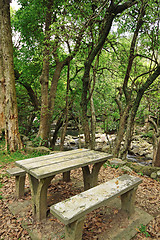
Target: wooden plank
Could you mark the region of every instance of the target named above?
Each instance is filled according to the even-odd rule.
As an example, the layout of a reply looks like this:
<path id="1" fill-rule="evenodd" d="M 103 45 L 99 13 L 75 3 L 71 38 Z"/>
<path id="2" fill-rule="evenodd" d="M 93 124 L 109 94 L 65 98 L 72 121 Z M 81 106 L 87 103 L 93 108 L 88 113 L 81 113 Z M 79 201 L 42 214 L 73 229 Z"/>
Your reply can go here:
<path id="1" fill-rule="evenodd" d="M 73 169 L 92 164 L 104 161 L 104 163 L 108 159 L 112 157 L 112 155 L 107 154 L 99 152 L 98 154 L 93 155 L 81 158 L 75 159 L 68 161 L 60 163 L 48 165 L 49 166 L 44 166 L 30 170 L 29 173 L 35 177 L 39 179 L 40 179 L 54 175 L 60 173 L 72 170 Z"/>
<path id="2" fill-rule="evenodd" d="M 42 167 L 43 166 L 47 166 L 53 164 L 61 163 L 75 159 L 77 160 L 79 158 L 83 158 L 89 156 L 91 157 L 92 155 L 95 159 L 97 155 L 99 158 L 99 152 L 96 152 L 92 150 L 89 151 L 77 152 L 73 154 L 73 153 L 69 155 L 65 156 L 58 157 L 46 160 L 46 159 L 42 161 L 25 163 L 21 163 L 21 166 L 25 168 L 24 169 L 30 170 L 36 168 Z"/>
<path id="3" fill-rule="evenodd" d="M 17 167 L 9 169 L 6 171 L 12 176 L 25 176 L 26 172 L 21 168 Z"/>
<path id="4" fill-rule="evenodd" d="M 132 176 L 126 174 L 119 177 L 99 185 L 88 190 L 84 192 L 70 198 L 62 202 L 60 202 L 50 207 L 50 212 L 66 225 L 75 221 L 83 217 L 88 213 L 101 206 L 106 205 L 107 202 L 116 197 L 125 193 L 138 186 L 142 181 L 140 178 Z"/>
<path id="5" fill-rule="evenodd" d="M 28 163 L 37 162 L 46 160 L 55 158 L 63 156 L 67 156 L 76 153 L 74 154 L 83 152 L 87 151 L 91 151 L 88 149 L 75 149 L 77 150 L 66 151 L 58 153 L 47 155 L 37 157 L 33 158 L 26 159 L 22 160 L 19 160 L 15 162 L 16 165 L 21 166 Z"/>

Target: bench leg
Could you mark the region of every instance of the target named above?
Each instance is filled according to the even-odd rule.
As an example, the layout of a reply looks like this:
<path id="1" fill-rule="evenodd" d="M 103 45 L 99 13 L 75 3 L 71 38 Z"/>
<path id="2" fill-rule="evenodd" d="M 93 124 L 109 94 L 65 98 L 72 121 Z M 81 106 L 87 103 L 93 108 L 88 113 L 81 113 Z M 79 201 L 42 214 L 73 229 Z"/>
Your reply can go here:
<path id="1" fill-rule="evenodd" d="M 16 197 L 18 198 L 22 198 L 24 195 L 25 179 L 25 175 L 23 176 L 15 176 L 16 191 Z"/>
<path id="2" fill-rule="evenodd" d="M 80 219 L 79 219 L 76 221 L 72 223 L 65 226 L 65 240 L 82 240 L 82 236 L 83 230 L 84 221 L 85 217 L 84 217 Z"/>
<path id="3" fill-rule="evenodd" d="M 135 188 L 131 190 L 122 195 L 121 196 L 121 209 L 127 213 L 129 217 L 135 212 L 135 200 L 136 192 L 137 188 Z"/>
<path id="4" fill-rule="evenodd" d="M 70 181 L 70 171 L 66 172 L 64 172 L 63 175 L 63 181 L 68 182 Z"/>
<path id="5" fill-rule="evenodd" d="M 90 173 L 89 166 L 82 167 L 83 174 L 84 186 L 84 190 L 87 190 L 97 185 L 98 183 L 98 175 L 101 167 L 106 161 L 105 159 L 105 161 L 97 163 L 94 164 L 91 172 Z"/>
<path id="6" fill-rule="evenodd" d="M 40 221 L 41 220 L 46 218 L 47 206 L 47 192 L 48 186 L 50 183 L 53 177 L 54 176 L 48 178 L 42 179 L 39 180 L 30 175 L 29 176 L 30 184 L 31 188 L 32 200 L 32 205 L 33 215 L 37 217 L 35 218 Z"/>

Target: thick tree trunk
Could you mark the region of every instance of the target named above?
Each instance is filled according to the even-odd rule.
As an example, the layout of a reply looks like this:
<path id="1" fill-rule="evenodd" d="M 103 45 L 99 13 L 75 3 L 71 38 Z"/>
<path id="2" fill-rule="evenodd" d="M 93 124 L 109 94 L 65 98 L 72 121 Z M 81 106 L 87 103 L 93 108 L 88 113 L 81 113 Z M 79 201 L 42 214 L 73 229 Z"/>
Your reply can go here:
<path id="1" fill-rule="evenodd" d="M 20 137 L 18 126 L 18 113 L 16 96 L 15 83 L 14 69 L 13 62 L 13 53 L 12 36 L 11 32 L 10 15 L 10 5 L 9 1 L 2 0 L 0 3 L 0 22 L 1 24 L 0 29 L 0 33 L 2 37 L 2 49 L 3 61 L 4 75 L 6 87 L 5 88 L 5 130 L 6 148 L 8 147 L 10 151 L 14 151 L 18 149 L 22 149 L 23 146 Z"/>
<path id="2" fill-rule="evenodd" d="M 43 61 L 43 65 L 42 72 L 40 77 L 41 89 L 41 110 L 40 125 L 38 135 L 37 137 L 40 137 L 40 145 L 45 145 L 46 147 L 48 143 L 49 131 L 50 129 L 48 125 L 49 125 L 49 111 L 48 92 L 49 72 L 49 67 L 50 49 L 49 51 L 50 45 L 49 46 L 50 40 L 50 28 L 52 16 L 52 12 L 53 0 L 49 0 L 46 7 L 47 7 L 46 13 L 45 28 L 45 37 L 44 44 Z"/>
<path id="3" fill-rule="evenodd" d="M 5 107 L 4 103 L 5 99 L 5 85 L 4 72 L 3 65 L 2 48 L 2 36 L 0 33 L 0 139 L 2 136 L 2 131 L 5 130 Z M 0 21 L 1 21 L 2 20 L 0 16 Z M 1 26 L 1 22 L 0 22 L 0 26 Z"/>
<path id="4" fill-rule="evenodd" d="M 47 145 L 47 143 L 49 132 L 48 126 L 49 118 L 48 100 L 48 90 L 49 72 L 49 58 L 47 55 L 47 60 L 45 55 L 43 62 L 43 66 L 42 73 L 40 78 L 41 84 L 41 110 L 40 125 L 38 135 L 39 138 L 40 136 L 40 145 Z"/>

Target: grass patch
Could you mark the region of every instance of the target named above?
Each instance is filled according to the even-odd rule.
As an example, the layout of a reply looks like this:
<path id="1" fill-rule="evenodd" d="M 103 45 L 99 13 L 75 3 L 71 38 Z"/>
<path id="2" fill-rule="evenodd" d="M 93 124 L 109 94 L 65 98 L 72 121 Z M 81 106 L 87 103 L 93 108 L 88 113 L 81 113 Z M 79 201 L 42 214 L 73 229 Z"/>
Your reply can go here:
<path id="1" fill-rule="evenodd" d="M 21 151 L 17 150 L 17 151 L 12 153 L 8 151 L 7 152 L 3 150 L 4 148 L 4 141 L 0 141 L 0 168 L 1 168 L 8 163 L 14 162 L 18 160 L 28 159 L 29 158 L 33 158 L 39 156 L 46 155 L 44 154 L 43 154 L 39 152 L 27 153 L 23 150 Z"/>

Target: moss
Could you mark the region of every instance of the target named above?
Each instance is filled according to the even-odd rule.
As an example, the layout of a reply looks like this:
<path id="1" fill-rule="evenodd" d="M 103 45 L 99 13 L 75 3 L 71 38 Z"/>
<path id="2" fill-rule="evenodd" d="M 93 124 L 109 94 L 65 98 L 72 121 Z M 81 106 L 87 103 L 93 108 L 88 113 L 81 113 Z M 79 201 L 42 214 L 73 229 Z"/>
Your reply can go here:
<path id="1" fill-rule="evenodd" d="M 125 164 L 128 166 L 136 172 L 139 173 L 143 173 L 141 174 L 149 176 L 153 173 L 151 172 L 156 172 L 160 170 L 160 167 L 145 166 L 143 166 L 141 165 L 128 162 Z"/>

